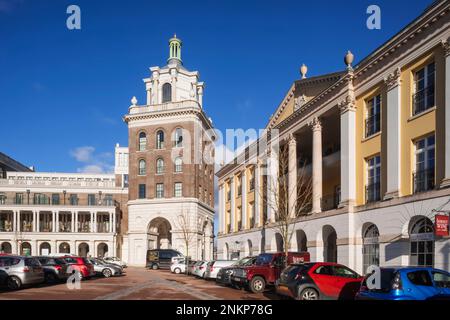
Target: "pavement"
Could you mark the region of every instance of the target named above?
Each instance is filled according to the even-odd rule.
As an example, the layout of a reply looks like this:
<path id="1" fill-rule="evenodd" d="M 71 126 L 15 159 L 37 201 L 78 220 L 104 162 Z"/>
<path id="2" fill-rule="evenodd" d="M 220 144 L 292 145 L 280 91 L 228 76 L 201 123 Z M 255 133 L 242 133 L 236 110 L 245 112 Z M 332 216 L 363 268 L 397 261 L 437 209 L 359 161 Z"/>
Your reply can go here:
<path id="1" fill-rule="evenodd" d="M 29 287 L 16 291 L 10 291 L 5 288 L 0 288 L 0 300 L 81 300 L 196 300 L 271 300 L 279 298 L 269 290 L 262 294 L 254 294 L 244 290 L 239 290 L 219 285 L 213 280 L 205 280 L 182 274 L 173 274 L 165 270 L 151 270 L 135 267 L 127 267 L 123 276 L 107 278 L 97 277 L 87 280 L 83 280 L 80 285 L 80 289 L 69 289 L 65 283 L 49 285 L 45 284 Z"/>

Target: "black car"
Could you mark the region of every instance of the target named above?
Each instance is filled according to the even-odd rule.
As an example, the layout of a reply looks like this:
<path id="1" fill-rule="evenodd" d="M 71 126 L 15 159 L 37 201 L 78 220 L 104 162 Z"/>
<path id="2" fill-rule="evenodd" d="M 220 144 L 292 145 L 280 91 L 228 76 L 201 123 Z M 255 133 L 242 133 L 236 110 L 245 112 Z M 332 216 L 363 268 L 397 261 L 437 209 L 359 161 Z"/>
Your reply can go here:
<path id="1" fill-rule="evenodd" d="M 228 267 L 221 268 L 217 274 L 216 281 L 217 283 L 227 285 L 232 285 L 231 278 L 232 273 L 233 275 L 233 270 L 238 267 L 247 266 L 253 265 L 256 260 L 256 257 L 245 257 Z"/>
<path id="2" fill-rule="evenodd" d="M 44 272 L 45 282 L 52 283 L 60 281 L 64 281 L 70 276 L 67 272 L 68 264 L 63 258 L 42 256 L 37 258 L 41 264 Z"/>
<path id="3" fill-rule="evenodd" d="M 175 250 L 171 249 L 152 249 L 147 251 L 147 258 L 146 267 L 154 270 L 161 269 L 170 269 L 171 262 L 173 257 L 182 257 L 183 255 L 179 252 Z"/>

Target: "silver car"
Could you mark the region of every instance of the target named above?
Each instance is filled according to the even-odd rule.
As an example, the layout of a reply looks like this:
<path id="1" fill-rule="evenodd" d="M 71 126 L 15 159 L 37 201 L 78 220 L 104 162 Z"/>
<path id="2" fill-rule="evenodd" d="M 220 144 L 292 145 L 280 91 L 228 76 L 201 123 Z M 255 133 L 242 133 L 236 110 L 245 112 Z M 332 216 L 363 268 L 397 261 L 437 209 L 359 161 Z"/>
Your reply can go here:
<path id="1" fill-rule="evenodd" d="M 204 278 L 207 279 L 216 279 L 218 273 L 222 268 L 226 268 L 237 262 L 234 260 L 214 260 L 209 262 L 208 262 L 205 273 Z"/>
<path id="2" fill-rule="evenodd" d="M 103 260 L 95 258 L 88 258 L 89 261 L 94 267 L 95 274 L 102 275 L 107 278 L 113 276 L 117 276 L 122 274 L 123 270 L 121 266 L 113 264 L 108 264 L 103 261 Z"/>
<path id="3" fill-rule="evenodd" d="M 17 290 L 21 288 L 25 285 L 39 284 L 44 282 L 45 278 L 43 269 L 38 259 L 34 257 L 15 256 L 9 255 L 7 256 L 0 256 L 0 284 L 5 285 L 12 290 Z"/>

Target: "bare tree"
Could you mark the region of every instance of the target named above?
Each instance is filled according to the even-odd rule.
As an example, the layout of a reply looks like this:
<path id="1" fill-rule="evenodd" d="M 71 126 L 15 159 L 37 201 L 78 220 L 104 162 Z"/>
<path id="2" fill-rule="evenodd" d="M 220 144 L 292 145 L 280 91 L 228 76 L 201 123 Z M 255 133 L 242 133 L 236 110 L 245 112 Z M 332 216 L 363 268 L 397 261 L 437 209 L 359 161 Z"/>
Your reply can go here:
<path id="1" fill-rule="evenodd" d="M 181 214 L 177 216 L 177 221 L 175 222 L 175 226 L 178 230 L 184 243 L 185 249 L 185 255 L 186 273 L 188 273 L 188 269 L 189 249 L 190 245 L 195 237 L 197 232 L 194 228 L 196 222 L 192 220 L 189 210 L 181 208 Z"/>
<path id="2" fill-rule="evenodd" d="M 295 226 L 299 217 L 307 214 L 311 210 L 312 194 L 312 181 L 311 174 L 306 168 L 305 161 L 300 161 L 299 165 L 289 164 L 289 150 L 287 146 L 281 146 L 278 155 L 278 174 L 267 175 L 266 184 L 267 188 L 266 195 L 263 199 L 263 204 L 267 206 L 273 212 L 275 220 L 268 226 L 276 232 L 280 234 L 282 239 L 282 250 L 286 257 L 285 262 L 287 262 L 287 257 L 292 237 L 295 231 Z M 296 177 L 296 188 L 289 189 L 289 177 Z"/>

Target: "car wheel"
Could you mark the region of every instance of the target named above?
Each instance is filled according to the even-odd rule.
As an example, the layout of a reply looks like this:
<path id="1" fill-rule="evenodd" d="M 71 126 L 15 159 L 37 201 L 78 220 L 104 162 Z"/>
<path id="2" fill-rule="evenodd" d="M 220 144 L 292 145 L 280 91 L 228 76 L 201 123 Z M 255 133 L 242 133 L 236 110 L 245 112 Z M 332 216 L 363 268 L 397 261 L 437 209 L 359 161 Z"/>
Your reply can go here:
<path id="1" fill-rule="evenodd" d="M 264 278 L 263 278 L 259 276 L 255 276 L 250 282 L 250 290 L 254 293 L 261 293 L 264 291 L 266 283 L 265 282 Z"/>
<path id="2" fill-rule="evenodd" d="M 45 282 L 49 283 L 53 283 L 57 282 L 57 278 L 55 274 L 53 273 L 48 273 L 46 274 L 45 275 Z"/>
<path id="3" fill-rule="evenodd" d="M 105 278 L 107 278 L 111 277 L 112 273 L 112 271 L 111 270 L 106 268 L 107 269 L 103 269 L 102 273 Z"/>
<path id="4" fill-rule="evenodd" d="M 179 268 L 175 268 L 174 271 L 175 274 L 180 274 L 181 273 L 181 269 Z"/>
<path id="5" fill-rule="evenodd" d="M 297 298 L 299 299 L 297 300 L 319 300 L 319 294 L 316 289 L 311 288 L 307 288 L 303 290 L 302 290 L 300 294 Z"/>
<path id="6" fill-rule="evenodd" d="M 158 265 L 156 264 L 152 264 L 151 268 L 154 270 L 157 270 L 158 269 Z"/>
<path id="7" fill-rule="evenodd" d="M 22 284 L 21 280 L 17 277 L 16 276 L 12 276 L 7 279 L 7 287 L 11 290 L 17 290 L 21 288 Z"/>

